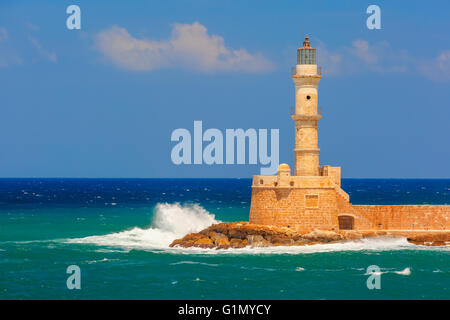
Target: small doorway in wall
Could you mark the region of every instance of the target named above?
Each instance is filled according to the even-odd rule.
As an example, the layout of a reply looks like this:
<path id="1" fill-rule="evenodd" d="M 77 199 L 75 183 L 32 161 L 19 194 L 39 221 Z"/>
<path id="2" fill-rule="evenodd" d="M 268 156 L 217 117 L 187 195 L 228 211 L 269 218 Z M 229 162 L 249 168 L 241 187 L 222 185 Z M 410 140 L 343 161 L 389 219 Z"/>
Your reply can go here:
<path id="1" fill-rule="evenodd" d="M 349 215 L 340 215 L 342 216 L 338 216 L 339 225 L 339 229 L 342 230 L 353 230 L 354 228 L 354 217 Z"/>

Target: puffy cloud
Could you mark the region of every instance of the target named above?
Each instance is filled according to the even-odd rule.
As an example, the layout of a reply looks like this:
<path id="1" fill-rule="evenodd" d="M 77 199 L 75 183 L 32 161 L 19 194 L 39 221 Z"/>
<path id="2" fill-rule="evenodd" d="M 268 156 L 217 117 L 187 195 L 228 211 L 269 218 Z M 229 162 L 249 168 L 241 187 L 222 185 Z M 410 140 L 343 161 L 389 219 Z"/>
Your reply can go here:
<path id="1" fill-rule="evenodd" d="M 423 62 L 419 64 L 419 71 L 427 77 L 433 80 L 438 82 L 443 81 L 450 81 L 450 50 L 445 50 L 438 55 L 434 60 Z"/>
<path id="2" fill-rule="evenodd" d="M 353 40 L 352 46 L 349 50 L 352 54 L 353 55 L 365 62 L 369 64 L 374 64 L 378 62 L 378 57 L 375 53 L 374 49 L 369 47 L 369 43 L 364 40 L 358 39 L 354 41 Z"/>
<path id="3" fill-rule="evenodd" d="M 155 69 L 176 67 L 204 72 L 224 71 L 229 72 L 237 71 L 244 72 L 265 72 L 273 69 L 273 64 L 261 54 L 251 54 L 245 49 L 231 49 L 226 47 L 223 38 L 217 35 L 210 35 L 206 27 L 197 22 L 190 24 L 175 24 L 169 39 L 161 41 L 149 39 L 138 39 L 132 36 L 125 28 L 114 26 L 98 33 L 95 38 L 96 48 L 114 64 L 122 68 L 135 71 L 150 71 Z"/>

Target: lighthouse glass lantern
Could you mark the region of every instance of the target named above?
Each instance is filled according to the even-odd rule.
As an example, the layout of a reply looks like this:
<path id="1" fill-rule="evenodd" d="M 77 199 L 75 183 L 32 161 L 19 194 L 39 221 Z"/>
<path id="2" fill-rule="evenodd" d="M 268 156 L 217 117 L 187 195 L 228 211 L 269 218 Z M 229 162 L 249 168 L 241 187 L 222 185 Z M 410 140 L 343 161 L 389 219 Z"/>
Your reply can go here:
<path id="1" fill-rule="evenodd" d="M 297 64 L 311 64 L 315 65 L 316 63 L 316 49 L 311 47 L 310 44 L 308 36 L 306 36 L 302 48 L 297 49 Z"/>

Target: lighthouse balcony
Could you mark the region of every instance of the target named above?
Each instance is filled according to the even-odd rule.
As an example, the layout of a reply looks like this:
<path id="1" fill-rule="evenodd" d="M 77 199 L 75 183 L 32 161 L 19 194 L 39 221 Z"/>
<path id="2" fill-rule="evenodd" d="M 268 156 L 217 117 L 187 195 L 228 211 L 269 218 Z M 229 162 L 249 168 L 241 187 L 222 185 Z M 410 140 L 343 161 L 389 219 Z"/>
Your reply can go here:
<path id="1" fill-rule="evenodd" d="M 295 107 L 291 107 L 290 112 L 291 116 L 300 117 L 318 117 L 318 119 L 317 120 L 321 118 L 322 117 L 323 109 L 322 107 L 319 107 L 317 111 L 317 114 L 296 114 Z"/>
<path id="2" fill-rule="evenodd" d="M 297 65 L 291 68 L 291 75 L 294 77 L 309 77 L 307 76 L 314 77 L 321 77 L 322 75 L 322 68 L 315 65 Z"/>

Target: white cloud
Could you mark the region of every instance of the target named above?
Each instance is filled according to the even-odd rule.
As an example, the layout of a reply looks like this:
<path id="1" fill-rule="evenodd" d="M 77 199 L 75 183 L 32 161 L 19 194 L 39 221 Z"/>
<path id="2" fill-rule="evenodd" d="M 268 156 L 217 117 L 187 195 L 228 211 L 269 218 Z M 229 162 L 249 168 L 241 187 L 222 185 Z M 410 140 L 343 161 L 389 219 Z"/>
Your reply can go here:
<path id="1" fill-rule="evenodd" d="M 15 66 L 24 64 L 24 60 L 29 60 L 27 59 L 22 60 L 22 56 L 27 53 L 23 52 L 19 52 L 17 48 L 17 44 L 26 41 L 32 45 L 40 56 L 54 63 L 57 62 L 57 56 L 55 52 L 51 52 L 44 48 L 40 41 L 35 37 L 29 36 L 25 37 L 21 36 L 11 39 L 8 32 L 6 28 L 0 26 L 0 67 L 4 67 Z M 26 26 L 35 31 L 40 30 L 37 26 L 30 24 Z"/>
<path id="2" fill-rule="evenodd" d="M 397 51 L 392 48 L 389 43 L 385 41 L 373 44 L 361 39 L 355 39 L 350 46 L 344 46 L 339 48 L 334 51 L 329 50 L 322 41 L 318 48 L 319 64 L 322 64 L 327 75 L 341 75 L 354 74 L 364 72 L 387 73 L 396 73 L 405 72 L 411 69 L 411 65 L 412 59 L 406 51 Z"/>
<path id="3" fill-rule="evenodd" d="M 33 50 L 19 50 L 17 46 L 23 45 L 24 42 L 33 46 L 39 56 L 54 63 L 58 62 L 56 52 L 52 52 L 46 49 L 36 37 L 28 36 L 20 34 L 12 39 L 9 34 L 6 28 L 0 26 L 0 67 L 7 67 L 20 65 L 24 65 L 24 61 L 28 61 L 34 58 L 35 54 L 33 53 L 33 57 L 29 54 Z M 29 23 L 25 25 L 32 31 L 39 31 L 39 27 Z M 23 55 L 26 58 L 22 59 Z"/>
<path id="4" fill-rule="evenodd" d="M 450 50 L 445 50 L 439 54 L 436 58 L 430 61 L 423 62 L 419 64 L 419 71 L 427 77 L 435 81 L 450 81 Z"/>
<path id="5" fill-rule="evenodd" d="M 318 62 L 324 69 L 327 75 L 334 75 L 341 74 L 343 56 L 342 53 L 329 51 L 326 46 L 321 42 L 317 49 L 318 51 Z"/>
<path id="6" fill-rule="evenodd" d="M 251 54 L 245 49 L 231 49 L 226 47 L 223 37 L 208 34 L 207 28 L 196 21 L 192 24 L 175 24 L 169 39 L 160 41 L 149 39 L 138 39 L 133 37 L 125 28 L 114 26 L 98 33 L 95 38 L 96 48 L 113 63 L 122 68 L 135 71 L 149 71 L 162 68 L 180 68 L 206 72 L 224 71 L 229 72 L 235 71 L 248 72 L 265 72 L 273 69 L 273 64 L 261 54 Z"/>
<path id="7" fill-rule="evenodd" d="M 56 53 L 47 51 L 39 41 L 38 39 L 33 37 L 30 37 L 28 38 L 30 42 L 36 49 L 39 54 L 46 59 L 54 63 L 58 62 L 57 61 L 57 58 Z"/>
<path id="8" fill-rule="evenodd" d="M 378 61 L 378 57 L 375 53 L 374 49 L 369 47 L 369 43 L 364 40 L 358 39 L 354 41 L 353 40 L 352 46 L 349 50 L 352 54 L 353 55 L 365 62 L 369 64 L 376 64 Z"/>
<path id="9" fill-rule="evenodd" d="M 318 58 L 319 64 L 323 66 L 326 74 L 331 76 L 355 74 L 365 72 L 372 72 L 380 74 L 389 73 L 402 73 L 407 72 L 417 75 L 423 75 L 432 80 L 439 82 L 450 81 L 450 50 L 445 50 L 438 54 L 436 58 L 430 60 L 428 59 L 414 57 L 404 50 L 394 50 L 389 43 L 385 41 L 373 44 L 361 39 L 356 39 L 351 46 L 345 46 L 332 51 L 327 48 L 324 43 L 319 41 L 318 52 Z"/>

